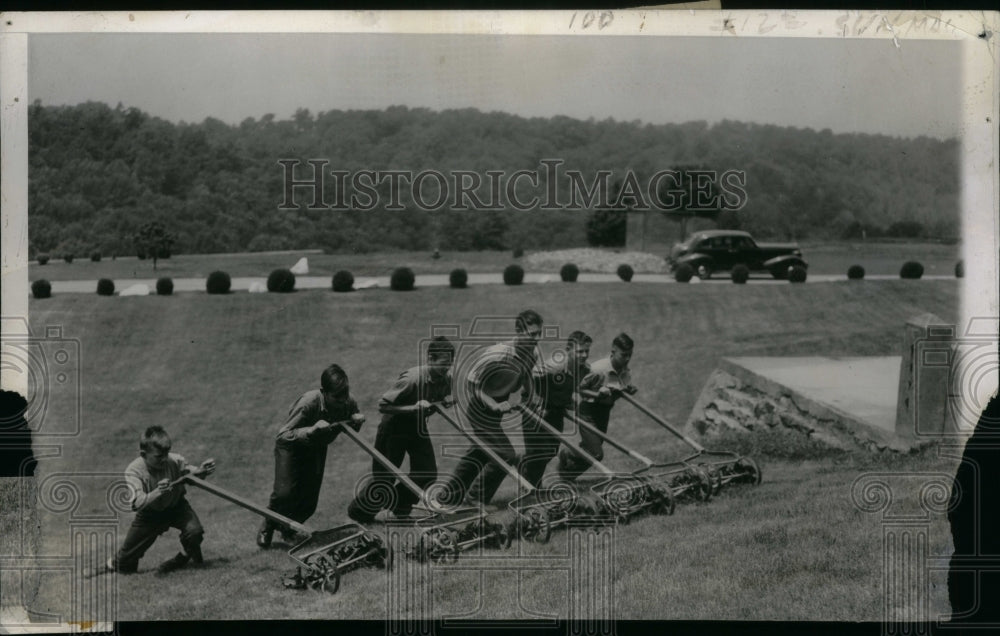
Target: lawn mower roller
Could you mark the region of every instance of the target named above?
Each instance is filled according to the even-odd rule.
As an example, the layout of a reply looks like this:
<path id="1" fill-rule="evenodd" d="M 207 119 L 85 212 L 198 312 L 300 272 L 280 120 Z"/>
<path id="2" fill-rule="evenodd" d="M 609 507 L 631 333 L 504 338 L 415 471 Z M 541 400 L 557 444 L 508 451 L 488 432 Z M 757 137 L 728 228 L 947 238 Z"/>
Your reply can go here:
<path id="1" fill-rule="evenodd" d="M 282 578 L 286 587 L 297 589 L 309 588 L 334 593 L 339 589 L 342 573 L 361 567 L 374 567 L 391 568 L 393 555 L 389 546 L 385 544 L 379 536 L 369 531 L 359 524 L 351 523 L 324 530 L 313 530 L 304 525 L 192 475 L 181 477 L 185 482 L 198 487 L 261 516 L 288 530 L 302 534 L 306 537 L 291 548 L 287 554 L 298 564 L 295 572 Z"/>
<path id="2" fill-rule="evenodd" d="M 587 453 L 579 444 L 544 420 L 541 415 L 523 404 L 515 408 L 552 436 L 562 445 L 588 462 L 605 477 L 589 488 L 599 504 L 594 513 L 596 521 L 610 519 L 617 523 L 628 523 L 631 517 L 644 511 L 654 514 L 672 514 L 675 507 L 675 497 L 672 488 L 662 486 L 651 480 L 646 475 L 617 473 Z M 576 513 L 573 518 L 578 519 L 583 515 Z"/>
<path id="3" fill-rule="evenodd" d="M 697 442 L 680 431 L 666 420 L 627 393 L 615 391 L 619 395 L 656 423 L 667 430 L 693 448 L 696 453 L 682 459 L 683 463 L 696 465 L 707 472 L 713 483 L 713 494 L 717 493 L 724 485 L 731 483 L 748 483 L 756 485 L 761 483 L 762 475 L 760 469 L 754 460 L 730 451 L 713 451 L 707 450 Z"/>
<path id="4" fill-rule="evenodd" d="M 692 465 L 681 461 L 658 463 L 630 448 L 588 422 L 576 416 L 570 409 L 564 415 L 579 428 L 589 431 L 629 457 L 642 463 L 645 467 L 635 470 L 632 474 L 660 487 L 669 490 L 675 500 L 683 500 L 692 499 L 705 502 L 710 499 L 714 490 L 714 483 L 708 472 L 696 465 Z"/>
<path id="5" fill-rule="evenodd" d="M 350 428 L 345 427 L 344 433 L 418 497 L 423 506 L 415 508 L 427 514 L 409 520 L 420 533 L 414 545 L 407 546 L 404 550 L 406 555 L 419 561 L 454 562 L 461 552 L 478 546 L 508 548 L 511 542 L 511 538 L 504 524 L 490 522 L 479 508 L 448 508 L 443 506 L 415 483 L 383 454 Z"/>
<path id="6" fill-rule="evenodd" d="M 588 506 L 572 488 L 558 488 L 545 490 L 537 489 L 521 475 L 517 469 L 506 462 L 474 433 L 466 429 L 451 415 L 445 412 L 445 405 L 438 404 L 438 410 L 446 421 L 478 447 L 524 488 L 525 492 L 507 504 L 515 515 L 515 519 L 508 528 L 508 535 L 543 543 L 549 540 L 553 528 L 565 525 L 577 516 L 586 519 L 593 520 L 595 510 L 603 510 L 602 505 L 598 502 Z"/>

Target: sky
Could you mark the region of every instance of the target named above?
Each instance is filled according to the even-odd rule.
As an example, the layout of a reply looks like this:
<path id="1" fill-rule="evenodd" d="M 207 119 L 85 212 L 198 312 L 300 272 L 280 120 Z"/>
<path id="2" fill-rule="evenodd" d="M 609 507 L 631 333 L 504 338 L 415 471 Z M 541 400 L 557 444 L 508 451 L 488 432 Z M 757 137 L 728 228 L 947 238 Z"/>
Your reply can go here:
<path id="1" fill-rule="evenodd" d="M 565 116 L 662 124 L 701 120 L 713 123 L 725 119 L 846 132 L 943 137 L 961 135 L 961 45 L 957 42 L 904 40 L 898 48 L 889 40 L 616 36 L 612 37 L 360 34 L 44 34 L 29 37 L 29 98 L 50 105 L 71 105 L 91 100 L 138 108 L 169 121 L 197 123 L 210 116 L 230 124 L 269 113 L 286 120 L 300 107 L 315 113 L 337 109 L 383 109 L 394 104 L 438 110 L 469 107 L 533 117 Z"/>

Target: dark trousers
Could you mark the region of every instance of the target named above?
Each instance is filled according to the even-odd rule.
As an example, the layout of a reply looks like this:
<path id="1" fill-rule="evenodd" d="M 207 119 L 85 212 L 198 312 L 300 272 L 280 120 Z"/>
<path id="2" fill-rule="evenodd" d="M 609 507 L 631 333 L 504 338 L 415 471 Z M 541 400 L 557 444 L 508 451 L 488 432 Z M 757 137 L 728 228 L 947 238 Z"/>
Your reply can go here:
<path id="1" fill-rule="evenodd" d="M 498 489 L 507 473 L 505 469 L 498 465 L 474 442 L 460 459 L 448 481 L 448 492 L 452 503 L 459 503 L 464 495 L 475 502 L 489 503 Z M 517 458 L 515 451 L 501 425 L 502 415 L 488 412 L 481 406 L 470 410 L 476 416 L 471 419 L 471 429 L 481 441 L 498 455 L 509 465 L 514 465 Z"/>
<path id="2" fill-rule="evenodd" d="M 409 455 L 410 468 L 409 477 L 419 488 L 424 489 L 437 479 L 437 467 L 433 446 L 426 430 L 426 424 L 411 420 L 385 419 L 379 425 L 374 447 L 397 467 L 401 466 L 405 456 Z M 355 516 L 366 517 L 374 516 L 380 509 L 389 508 L 395 515 L 407 515 L 420 498 L 378 461 L 373 459 L 371 479 L 351 503 L 349 509 Z"/>
<path id="3" fill-rule="evenodd" d="M 277 440 L 274 449 L 275 464 L 274 485 L 269 501 L 268 508 L 299 523 L 303 523 L 315 512 L 324 475 L 327 451 L 326 443 L 313 445 Z M 280 525 L 265 519 L 264 528 L 273 528 Z"/>
<path id="4" fill-rule="evenodd" d="M 128 531 L 123 544 L 117 553 L 114 562 L 116 571 L 125 572 L 135 572 L 139 561 L 159 536 L 172 527 L 181 530 L 180 541 L 184 552 L 190 556 L 198 552 L 203 539 L 204 531 L 196 514 L 186 499 L 182 498 L 175 507 L 162 511 L 138 512 Z"/>
<path id="5" fill-rule="evenodd" d="M 590 467 L 591 463 L 588 459 L 564 447 L 559 454 L 559 474 L 562 479 L 573 480 Z M 610 405 L 586 403 L 581 403 L 579 415 L 582 420 L 593 425 L 603 433 L 607 433 L 611 408 Z M 583 450 L 599 462 L 603 459 L 603 440 L 598 436 L 589 430 L 581 427 L 581 438 L 580 445 Z"/>
<path id="6" fill-rule="evenodd" d="M 546 466 L 557 454 L 560 444 L 557 438 L 541 426 L 532 418 L 524 416 L 524 431 L 525 453 L 519 467 L 521 473 L 524 478 L 537 488 L 541 482 Z M 540 414 L 543 420 L 560 432 L 563 431 L 565 411 L 564 407 L 545 408 Z"/>

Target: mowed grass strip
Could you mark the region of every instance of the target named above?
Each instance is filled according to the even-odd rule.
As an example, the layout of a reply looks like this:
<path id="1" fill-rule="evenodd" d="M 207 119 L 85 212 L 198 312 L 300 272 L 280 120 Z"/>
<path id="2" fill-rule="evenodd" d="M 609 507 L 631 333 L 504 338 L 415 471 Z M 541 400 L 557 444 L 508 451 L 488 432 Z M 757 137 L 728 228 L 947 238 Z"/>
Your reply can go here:
<path id="1" fill-rule="evenodd" d="M 296 396 L 318 385 L 318 373 L 330 362 L 342 363 L 350 375 L 352 391 L 369 420 L 362 432 L 373 441 L 378 419 L 376 400 L 403 369 L 417 363 L 418 342 L 430 335 L 432 325 L 469 324 L 475 317 L 509 315 L 531 306 L 564 333 L 581 328 L 596 338 L 592 358 L 605 357 L 614 334 L 625 330 L 638 342 L 632 365 L 640 399 L 682 425 L 719 357 L 741 355 L 898 355 L 903 322 L 912 315 L 932 311 L 948 321 L 957 317 L 958 287 L 953 281 L 884 281 L 876 285 L 750 286 L 574 285 L 422 289 L 408 295 L 383 291 L 345 295 L 314 291 L 285 295 L 143 297 L 100 302 L 89 295 L 65 295 L 30 305 L 33 330 L 62 324 L 65 336 L 81 339 L 84 435 L 66 441 L 61 459 L 41 460 L 40 472 L 85 470 L 119 472 L 137 455 L 137 438 L 144 427 L 159 423 L 172 434 L 175 450 L 193 462 L 214 456 L 220 468 L 212 481 L 264 504 L 273 478 L 273 432 Z M 877 515 L 860 514 L 850 500 L 851 485 L 862 472 L 883 470 L 881 460 L 777 440 L 755 446 L 766 479 L 762 486 L 733 488 L 706 505 L 680 506 L 675 516 L 642 519 L 615 531 L 614 611 L 619 618 L 881 619 L 882 605 L 881 533 Z M 337 596 L 283 590 L 278 580 L 294 565 L 282 548 L 261 552 L 252 544 L 259 517 L 193 488 L 188 497 L 205 525 L 207 567 L 160 578 L 151 569 L 179 549 L 175 530 L 159 540 L 141 563 L 139 575 L 118 578 L 120 619 L 247 618 L 385 618 L 388 578 L 381 571 L 350 572 Z M 478 611 L 484 617 L 533 615 L 537 611 L 567 615 L 575 589 L 567 573 L 529 570 L 479 575 L 437 569 L 419 576 L 431 589 L 430 611 L 437 617 Z M 309 523 L 315 529 L 345 523 L 345 508 L 370 467 L 370 458 L 343 436 L 331 446 L 319 509 Z M 688 451 L 625 403 L 614 410 L 610 433 L 658 460 L 675 459 Z M 465 443 L 435 417 L 430 428 L 439 445 L 439 469 L 449 472 Z M 885 459 L 895 472 L 952 471 L 949 462 L 928 453 Z M 929 520 L 933 550 L 951 551 L 946 523 L 940 515 Z M 518 544 L 518 549 L 541 555 L 565 554 L 566 533 L 556 534 L 549 545 Z M 49 584 L 41 590 L 38 605 L 55 609 L 66 603 L 64 587 Z M 47 515 L 45 531 L 50 546 L 66 539 L 66 518 Z M 624 471 L 638 466 L 607 448 L 608 463 Z M 91 498 L 77 513 L 100 512 L 101 497 Z M 497 497 L 503 503 L 515 495 L 509 479 Z M 899 500 L 918 511 L 915 489 Z M 934 606 L 947 608 L 946 593 L 939 585 Z M 479 611 L 476 591 L 482 587 L 489 600 Z M 131 520 L 120 519 L 121 537 Z"/>

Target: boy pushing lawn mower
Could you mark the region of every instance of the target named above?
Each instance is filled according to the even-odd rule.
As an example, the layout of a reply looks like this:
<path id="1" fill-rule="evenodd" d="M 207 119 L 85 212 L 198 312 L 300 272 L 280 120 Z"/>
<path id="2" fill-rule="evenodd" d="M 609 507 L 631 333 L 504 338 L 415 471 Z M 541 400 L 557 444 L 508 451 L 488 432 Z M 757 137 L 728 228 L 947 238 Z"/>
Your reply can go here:
<path id="1" fill-rule="evenodd" d="M 188 464 L 181 455 L 170 452 L 172 441 L 161 426 L 149 426 L 140 438 L 140 457 L 131 462 L 125 471 L 125 480 L 133 492 L 131 507 L 136 513 L 123 544 L 115 556 L 110 559 L 104 567 L 93 573 L 112 572 L 131 574 L 137 572 L 139 561 L 159 536 L 172 527 L 180 529 L 181 552 L 159 565 L 157 572 L 166 573 L 183 567 L 190 563 L 200 566 L 203 562 L 201 547 L 204 531 L 196 514 L 186 499 L 182 477 L 187 474 L 203 477 L 213 473 L 216 465 L 212 459 L 205 460 L 198 468 Z"/>
<path id="2" fill-rule="evenodd" d="M 359 430 L 365 419 L 350 394 L 347 373 L 338 365 L 332 364 L 321 373 L 321 389 L 307 391 L 292 405 L 287 419 L 277 432 L 275 443 L 275 471 L 274 486 L 268 505 L 269 509 L 301 524 L 315 512 L 325 469 L 327 447 L 342 431 L 342 425 L 350 425 L 355 431 Z M 274 531 L 279 525 L 266 517 L 258 532 L 256 542 L 259 547 L 266 548 L 271 545 Z M 295 542 L 298 538 L 290 528 L 281 528 L 282 536 L 287 542 Z"/>
<path id="3" fill-rule="evenodd" d="M 573 331 L 567 338 L 564 350 L 556 352 L 549 360 L 533 369 L 534 395 L 539 402 L 526 405 L 531 411 L 537 410 L 544 421 L 561 433 L 566 409 L 573 405 L 575 391 L 582 378 L 590 371 L 587 362 L 592 341 L 590 336 L 581 331 Z M 551 459 L 555 458 L 560 446 L 559 440 L 532 418 L 526 418 L 524 426 L 525 453 L 519 467 L 522 475 L 537 489 L 540 485 L 546 467 Z"/>
<path id="4" fill-rule="evenodd" d="M 621 333 L 612 341 L 612 351 L 609 357 L 595 361 L 579 385 L 579 390 L 581 397 L 580 416 L 583 420 L 599 429 L 603 433 L 607 432 L 611 410 L 620 392 L 632 395 L 638 390 L 631 383 L 631 377 L 628 364 L 631 359 L 635 343 L 627 334 Z M 590 462 L 564 448 L 559 454 L 559 474 L 562 479 L 574 480 L 590 466 Z M 581 429 L 581 448 L 600 462 L 603 458 L 603 439 L 586 429 Z"/>
<path id="5" fill-rule="evenodd" d="M 427 428 L 427 420 L 436 410 L 434 403 L 445 401 L 451 394 L 451 369 L 455 350 L 454 346 L 445 336 L 437 336 L 428 345 L 427 364 L 410 368 L 402 373 L 392 388 L 383 394 L 378 404 L 379 410 L 383 415 L 376 436 L 374 448 L 399 468 L 405 455 L 410 455 L 410 479 L 422 490 L 437 479 L 437 468 L 434 450 Z M 373 459 L 371 480 L 348 507 L 348 517 L 359 523 L 370 523 L 383 507 L 389 507 L 396 518 L 408 518 L 418 496 L 398 480 L 377 459 Z M 395 491 L 390 496 L 388 489 Z"/>

